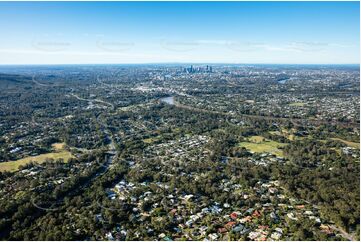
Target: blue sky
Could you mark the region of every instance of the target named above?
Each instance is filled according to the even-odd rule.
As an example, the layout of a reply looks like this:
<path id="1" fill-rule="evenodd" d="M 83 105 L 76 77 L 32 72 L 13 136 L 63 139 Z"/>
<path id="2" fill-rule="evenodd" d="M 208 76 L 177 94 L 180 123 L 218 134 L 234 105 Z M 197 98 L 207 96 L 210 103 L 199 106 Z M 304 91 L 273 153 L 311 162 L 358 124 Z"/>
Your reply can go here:
<path id="1" fill-rule="evenodd" d="M 0 64 L 64 64 L 131 63 L 190 62 L 225 63 L 239 63 L 332 64 L 359 63 L 360 20 L 359 11 L 359 2 L 0 2 L 0 27 L 1 31 L 0 46 Z"/>

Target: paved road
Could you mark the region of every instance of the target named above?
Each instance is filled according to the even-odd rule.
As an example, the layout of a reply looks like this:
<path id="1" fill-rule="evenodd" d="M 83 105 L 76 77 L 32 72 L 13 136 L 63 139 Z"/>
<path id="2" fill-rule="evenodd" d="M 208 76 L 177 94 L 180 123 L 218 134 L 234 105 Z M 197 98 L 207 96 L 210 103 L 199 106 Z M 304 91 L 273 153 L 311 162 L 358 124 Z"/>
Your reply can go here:
<path id="1" fill-rule="evenodd" d="M 46 84 L 41 83 L 36 80 L 35 81 L 35 76 L 32 76 L 32 80 L 36 85 L 43 86 L 51 86 Z"/>
<path id="2" fill-rule="evenodd" d="M 70 95 L 71 95 L 78 99 L 78 100 L 90 102 L 96 102 L 105 104 L 112 107 L 113 110 L 115 108 L 113 104 L 99 99 L 88 99 L 82 98 L 75 94 L 71 93 Z"/>
<path id="3" fill-rule="evenodd" d="M 337 227 L 334 225 L 329 225 L 330 228 L 335 231 L 339 232 L 342 237 L 348 240 L 352 241 L 356 241 L 355 237 L 353 236 L 355 235 L 352 235 L 346 232 L 346 231 L 341 228 Z"/>

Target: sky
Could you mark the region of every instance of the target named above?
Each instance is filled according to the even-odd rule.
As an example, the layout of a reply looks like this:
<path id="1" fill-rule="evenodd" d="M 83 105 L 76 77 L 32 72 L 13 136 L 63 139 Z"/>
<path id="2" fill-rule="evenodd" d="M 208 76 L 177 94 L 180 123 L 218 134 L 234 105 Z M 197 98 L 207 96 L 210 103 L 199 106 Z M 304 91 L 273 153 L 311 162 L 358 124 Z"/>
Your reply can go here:
<path id="1" fill-rule="evenodd" d="M 204 63 L 321 64 L 359 64 L 360 56 L 360 10 L 359 2 L 0 2 L 0 64 L 105 64 L 142 63 Z"/>

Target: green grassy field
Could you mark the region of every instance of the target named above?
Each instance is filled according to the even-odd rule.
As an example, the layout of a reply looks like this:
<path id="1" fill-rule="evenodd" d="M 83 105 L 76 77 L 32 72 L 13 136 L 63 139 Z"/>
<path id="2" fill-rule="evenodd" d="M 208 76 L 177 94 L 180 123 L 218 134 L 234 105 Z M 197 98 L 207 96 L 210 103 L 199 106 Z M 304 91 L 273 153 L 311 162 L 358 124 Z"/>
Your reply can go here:
<path id="1" fill-rule="evenodd" d="M 143 142 L 149 144 L 153 143 L 160 140 L 162 137 L 163 136 L 159 135 L 157 136 L 145 139 L 143 139 Z"/>
<path id="2" fill-rule="evenodd" d="M 293 102 L 295 103 L 290 103 L 289 106 L 297 107 L 301 107 L 305 105 L 305 103 L 299 102 Z"/>
<path id="3" fill-rule="evenodd" d="M 59 150 L 63 150 L 65 146 L 65 143 L 56 143 L 52 144 L 53 149 L 59 151 Z"/>
<path id="4" fill-rule="evenodd" d="M 249 141 L 253 143 L 260 143 L 266 141 L 266 139 L 262 136 L 252 136 L 248 138 Z"/>
<path id="5" fill-rule="evenodd" d="M 261 136 L 252 136 L 250 137 L 249 137 L 247 142 L 241 142 L 239 145 L 242 147 L 244 147 L 252 152 L 257 153 L 262 153 L 264 152 L 273 154 L 279 157 L 283 157 L 283 151 L 277 147 L 282 147 L 286 145 L 288 144 L 286 144 L 277 142 L 270 140 L 267 139 Z"/>
<path id="6" fill-rule="evenodd" d="M 153 143 L 153 139 L 151 138 L 146 138 L 148 139 L 143 139 L 144 144 L 145 143 L 149 143 L 147 144 Z"/>
<path id="7" fill-rule="evenodd" d="M 58 159 L 62 159 L 66 162 L 71 158 L 73 158 L 72 154 L 68 151 L 64 150 L 64 144 L 62 143 L 55 143 L 57 144 L 53 144 L 53 146 L 54 152 L 43 154 L 36 156 L 31 156 L 20 159 L 15 161 L 3 162 L 0 163 L 0 171 L 8 171 L 13 172 L 18 170 L 21 165 L 24 165 L 33 161 L 39 164 L 40 164 L 46 161 L 46 159 L 52 159 L 56 160 Z"/>

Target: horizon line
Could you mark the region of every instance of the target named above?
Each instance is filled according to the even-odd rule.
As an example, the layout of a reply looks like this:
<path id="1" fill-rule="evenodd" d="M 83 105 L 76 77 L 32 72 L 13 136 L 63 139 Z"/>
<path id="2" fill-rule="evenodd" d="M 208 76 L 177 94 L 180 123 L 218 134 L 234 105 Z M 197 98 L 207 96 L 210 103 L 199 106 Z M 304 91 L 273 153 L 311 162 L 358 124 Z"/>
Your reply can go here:
<path id="1" fill-rule="evenodd" d="M 44 66 L 67 65 L 157 65 L 182 64 L 189 64 L 200 65 L 204 64 L 211 65 L 359 65 L 360 67 L 360 63 L 245 63 L 223 62 L 146 62 L 134 63 L 128 62 L 130 63 L 20 63 L 18 64 L 14 63 L 4 64 L 0 64 L 0 66 L 33 66 L 37 65 Z"/>

